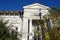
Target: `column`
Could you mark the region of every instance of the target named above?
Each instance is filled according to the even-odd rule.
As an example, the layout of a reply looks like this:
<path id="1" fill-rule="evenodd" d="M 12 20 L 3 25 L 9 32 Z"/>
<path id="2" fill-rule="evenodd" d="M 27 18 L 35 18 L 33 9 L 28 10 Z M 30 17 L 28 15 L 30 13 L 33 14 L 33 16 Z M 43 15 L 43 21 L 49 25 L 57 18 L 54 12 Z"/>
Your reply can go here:
<path id="1" fill-rule="evenodd" d="M 32 34 L 33 30 L 32 32 L 33 29 L 32 24 L 32 19 L 30 19 L 29 31 L 29 40 L 32 40 L 33 36 Z"/>
<path id="2" fill-rule="evenodd" d="M 39 26 L 40 37 L 40 40 L 42 40 L 42 30 L 40 25 Z"/>
<path id="3" fill-rule="evenodd" d="M 32 33 L 32 19 L 30 19 L 30 27 L 29 25 L 30 29 L 30 33 Z"/>
<path id="4" fill-rule="evenodd" d="M 23 19 L 23 24 L 22 35 L 22 40 L 28 40 L 28 19 L 26 18 Z"/>

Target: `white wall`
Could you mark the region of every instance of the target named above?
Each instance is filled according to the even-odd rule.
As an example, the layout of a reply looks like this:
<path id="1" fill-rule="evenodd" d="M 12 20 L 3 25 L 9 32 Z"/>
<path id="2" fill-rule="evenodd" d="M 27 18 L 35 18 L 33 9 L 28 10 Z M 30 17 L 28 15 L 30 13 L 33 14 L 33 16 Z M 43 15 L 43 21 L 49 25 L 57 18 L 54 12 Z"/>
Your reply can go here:
<path id="1" fill-rule="evenodd" d="M 12 15 L 0 15 L 1 18 L 2 16 L 4 22 L 5 21 L 9 20 L 9 21 L 7 25 L 7 26 L 11 24 L 12 25 L 14 26 L 12 27 L 15 31 L 16 27 L 18 27 L 18 32 L 21 32 L 22 22 L 22 21 L 19 15 L 16 16 Z"/>

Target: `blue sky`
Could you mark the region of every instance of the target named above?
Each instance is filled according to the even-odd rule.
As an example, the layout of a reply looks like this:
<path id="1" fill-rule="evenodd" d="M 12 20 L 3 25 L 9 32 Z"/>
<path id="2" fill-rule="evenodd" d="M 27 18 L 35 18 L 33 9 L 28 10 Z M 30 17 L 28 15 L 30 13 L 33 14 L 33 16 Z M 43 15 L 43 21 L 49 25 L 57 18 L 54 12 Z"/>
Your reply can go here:
<path id="1" fill-rule="evenodd" d="M 39 3 L 50 7 L 59 7 L 60 9 L 60 0 L 0 0 L 0 10 L 23 10 L 23 6 L 35 3 Z"/>

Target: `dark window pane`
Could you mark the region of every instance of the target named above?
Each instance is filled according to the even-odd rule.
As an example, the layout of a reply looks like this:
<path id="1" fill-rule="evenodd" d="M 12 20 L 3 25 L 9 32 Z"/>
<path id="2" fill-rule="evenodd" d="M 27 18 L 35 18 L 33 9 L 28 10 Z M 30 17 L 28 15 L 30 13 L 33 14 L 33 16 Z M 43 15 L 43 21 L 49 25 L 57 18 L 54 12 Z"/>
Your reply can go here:
<path id="1" fill-rule="evenodd" d="M 16 30 L 18 30 L 18 27 L 16 27 Z"/>
<path id="2" fill-rule="evenodd" d="M 10 13 L 10 15 L 14 15 L 14 13 Z"/>
<path id="3" fill-rule="evenodd" d="M 9 13 L 5 13 L 5 15 L 9 15 Z"/>
<path id="4" fill-rule="evenodd" d="M 0 13 L 0 15 L 4 15 L 4 13 Z"/>
<path id="5" fill-rule="evenodd" d="M 20 15 L 17 13 L 15 13 L 15 15 Z"/>
<path id="6" fill-rule="evenodd" d="M 41 13 L 39 13 L 40 18 L 41 20 Z"/>

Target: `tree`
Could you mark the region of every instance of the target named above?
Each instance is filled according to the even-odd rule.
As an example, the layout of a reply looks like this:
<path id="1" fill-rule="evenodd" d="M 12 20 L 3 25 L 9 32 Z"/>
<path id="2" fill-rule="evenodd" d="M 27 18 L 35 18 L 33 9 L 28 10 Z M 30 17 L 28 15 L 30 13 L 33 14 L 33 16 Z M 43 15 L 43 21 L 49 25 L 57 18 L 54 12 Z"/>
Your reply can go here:
<path id="1" fill-rule="evenodd" d="M 60 40 L 60 34 L 59 34 L 59 31 L 60 31 L 60 18 L 59 17 L 60 17 L 60 9 L 59 8 L 53 8 L 50 10 L 50 18 L 49 19 L 51 19 L 53 22 L 52 22 L 55 25 L 52 27 L 54 29 L 48 30 L 48 33 L 49 33 L 49 38 L 50 38 L 50 40 Z M 59 35 L 59 36 L 58 36 Z"/>
<path id="2" fill-rule="evenodd" d="M 17 36 L 17 32 L 13 30 L 11 30 L 11 31 L 10 33 L 9 26 L 7 26 L 8 22 L 8 21 L 3 22 L 3 20 L 0 20 L 0 40 L 18 40 Z"/>
<path id="3" fill-rule="evenodd" d="M 50 13 L 49 15 L 46 15 L 44 16 L 44 20 L 43 21 L 40 19 L 40 21 L 37 20 L 37 24 L 39 24 L 41 26 L 41 29 L 42 29 L 42 40 L 60 40 L 60 32 L 59 31 L 60 31 L 60 9 L 59 8 L 53 8 L 49 11 Z M 53 22 L 52 22 L 54 25 L 51 30 L 51 23 L 50 22 L 51 19 Z M 37 34 L 40 35 L 39 30 L 35 30 L 35 33 Z M 45 25 L 44 24 L 46 22 L 46 28 L 45 28 Z M 40 27 L 37 26 L 37 28 L 40 28 Z M 47 17 L 49 18 L 47 19 Z M 47 29 L 46 29 L 47 28 Z"/>
<path id="4" fill-rule="evenodd" d="M 49 12 L 50 14 L 49 15 L 46 15 L 43 17 L 44 18 L 44 20 L 40 19 L 40 20 L 35 20 L 35 23 L 41 26 L 40 27 L 39 26 L 37 26 L 38 29 L 36 29 L 34 30 L 35 38 L 36 40 L 41 40 L 36 38 L 40 38 L 42 32 L 42 40 L 60 40 L 60 8 L 51 8 L 51 10 L 49 10 Z M 52 20 L 52 22 L 50 20 Z M 51 23 L 53 24 L 51 25 Z M 41 28 L 41 30 L 39 30 Z M 41 31 L 41 33 L 39 31 Z M 41 15 L 40 15 L 41 16 Z M 48 17 L 48 18 L 47 18 Z M 46 23 L 46 24 L 45 23 Z M 44 25 L 45 24 L 45 25 Z M 46 25 L 46 26 L 45 26 Z M 52 25 L 53 25 L 53 26 Z M 51 27 L 52 26 L 52 27 Z"/>

